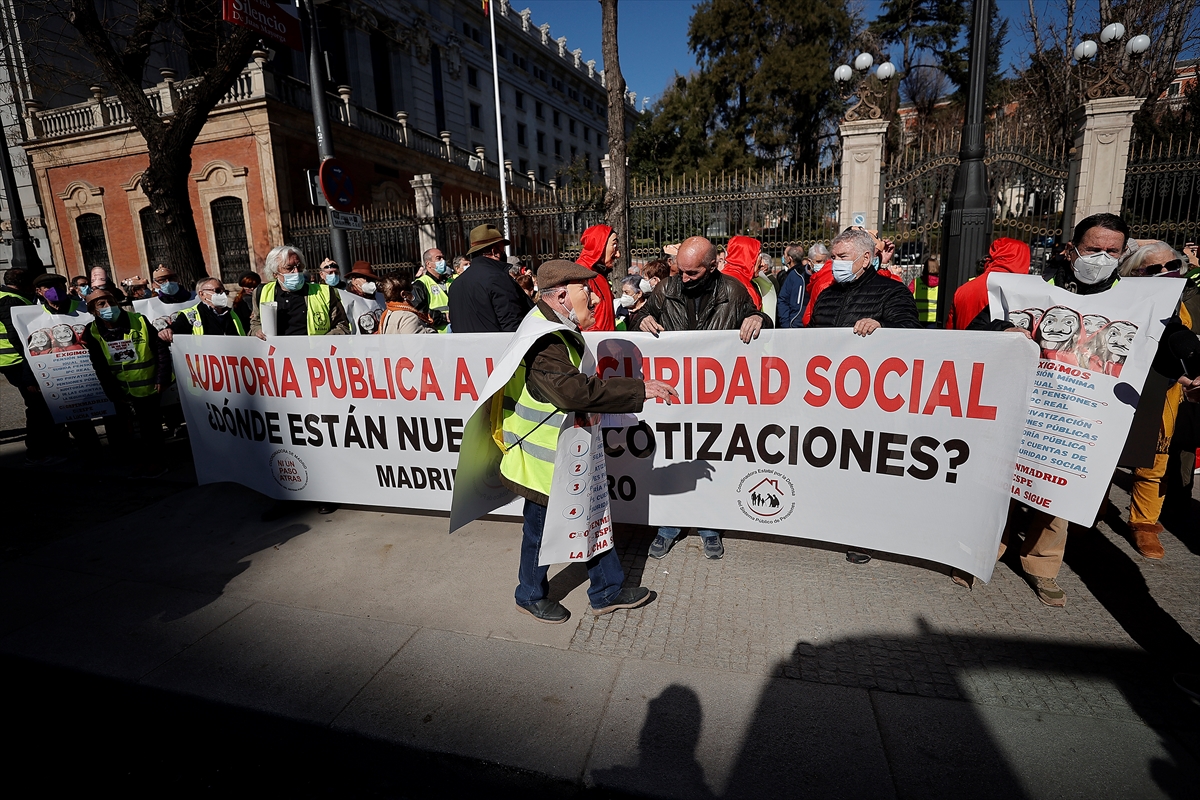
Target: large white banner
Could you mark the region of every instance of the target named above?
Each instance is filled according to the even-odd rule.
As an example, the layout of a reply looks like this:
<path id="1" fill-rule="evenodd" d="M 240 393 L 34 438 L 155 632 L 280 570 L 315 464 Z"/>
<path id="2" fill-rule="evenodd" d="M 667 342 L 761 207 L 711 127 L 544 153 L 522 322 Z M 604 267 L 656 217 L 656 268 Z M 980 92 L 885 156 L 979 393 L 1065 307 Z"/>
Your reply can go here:
<path id="1" fill-rule="evenodd" d="M 1005 318 L 1031 332 L 1041 352 L 1027 408 L 1012 489 L 1013 496 L 1026 504 L 1080 524 L 1092 525 L 1120 456 L 1166 320 L 1171 317 L 1184 285 L 1182 278 L 1127 278 L 1105 292 L 1080 296 L 1046 283 L 1041 277 L 995 273 L 988 277 L 990 308 L 993 318 Z"/>
<path id="2" fill-rule="evenodd" d="M 866 339 L 840 330 L 766 331 L 758 341 L 744 346 L 734 332 L 588 335 L 600 375 L 649 376 L 675 384 L 683 404 L 650 403 L 638 418 L 608 419 L 602 431 L 612 516 L 616 521 L 736 529 L 829 541 L 940 561 L 988 579 L 1007 511 L 1012 476 L 1037 358 L 1035 346 L 1011 334 L 881 330 Z M 467 477 L 480 512 L 519 514 L 520 506 L 488 467 L 496 451 L 485 421 L 472 436 L 465 429 L 511 336 L 500 334 L 456 334 L 443 336 L 277 337 L 268 342 L 240 337 L 179 337 L 172 348 L 200 482 L 236 481 L 274 497 L 447 511 L 455 484 Z"/>
<path id="3" fill-rule="evenodd" d="M 114 413 L 114 409 L 104 392 L 95 373 L 83 338 L 87 326 L 94 318 L 84 310 L 69 314 L 48 314 L 41 305 L 13 307 L 12 319 L 24 347 L 25 355 L 55 422 L 73 422 Z"/>

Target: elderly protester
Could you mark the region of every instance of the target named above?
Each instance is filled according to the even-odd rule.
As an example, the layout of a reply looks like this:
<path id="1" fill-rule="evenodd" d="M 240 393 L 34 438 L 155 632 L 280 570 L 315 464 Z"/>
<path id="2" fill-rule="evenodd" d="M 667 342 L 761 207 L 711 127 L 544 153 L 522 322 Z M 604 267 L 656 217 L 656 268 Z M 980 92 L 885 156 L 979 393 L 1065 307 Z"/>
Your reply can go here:
<path id="1" fill-rule="evenodd" d="M 345 311 L 338 293 L 325 283 L 307 283 L 305 258 L 300 250 L 290 245 L 274 247 L 266 256 L 264 268 L 271 280 L 261 285 L 254 293 L 251 315 L 250 334 L 265 340 L 261 322 L 261 308 L 264 303 L 276 302 L 276 335 L 324 335 L 328 334 L 347 335 L 350 331 Z"/>
<path id="2" fill-rule="evenodd" d="M 839 234 L 831 244 L 833 283 L 822 292 L 814 304 L 811 327 L 852 327 L 855 334 L 865 337 L 881 327 L 921 328 L 914 299 L 903 284 L 879 273 L 880 258 L 876 253 L 876 239 L 863 229 L 852 228 Z"/>
<path id="3" fill-rule="evenodd" d="M 774 322 L 759 310 L 744 286 L 736 279 L 717 271 L 717 250 L 707 238 L 696 236 L 688 239 L 680 245 L 677 257 L 680 273 L 662 281 L 638 311 L 631 316 L 632 327 L 656 335 L 666 331 L 703 330 L 738 330 L 743 343 L 757 339 L 763 327 L 771 328 Z M 681 528 L 662 526 L 651 546 L 648 554 L 657 560 L 665 557 L 680 534 Z M 725 553 L 718 530 L 698 529 L 705 557 L 718 560 Z"/>
<path id="4" fill-rule="evenodd" d="M 240 318 L 232 311 L 233 301 L 220 279 L 213 277 L 204 277 L 195 283 L 195 292 L 198 299 L 197 304 L 177 313 L 168 328 L 160 333 L 160 337 L 169 342 L 177 335 L 215 335 L 244 336 L 248 334 Z"/>
<path id="5" fill-rule="evenodd" d="M 407 276 L 402 274 L 392 277 L 384 277 L 380 282 L 380 290 L 386 300 L 386 306 L 376 333 L 388 335 L 393 334 L 434 334 L 438 332 L 431 317 L 417 308 L 413 301 L 413 281 Z"/>
<path id="6" fill-rule="evenodd" d="M 454 322 L 451 329 L 454 333 L 498 332 L 515 332 L 531 306 L 528 296 L 520 289 L 508 274 L 506 261 L 506 246 L 511 243 L 493 226 L 484 224 L 470 230 L 468 257 L 472 256 L 470 267 L 459 276 L 450 287 L 449 313 Z"/>
<path id="7" fill-rule="evenodd" d="M 781 279 L 776 309 L 776 328 L 804 328 L 803 314 L 809 277 L 803 264 L 805 253 L 801 245 L 789 245 L 784 250 L 783 261 L 786 271 Z M 825 250 L 824 245 L 817 244 L 813 248 L 820 247 Z"/>

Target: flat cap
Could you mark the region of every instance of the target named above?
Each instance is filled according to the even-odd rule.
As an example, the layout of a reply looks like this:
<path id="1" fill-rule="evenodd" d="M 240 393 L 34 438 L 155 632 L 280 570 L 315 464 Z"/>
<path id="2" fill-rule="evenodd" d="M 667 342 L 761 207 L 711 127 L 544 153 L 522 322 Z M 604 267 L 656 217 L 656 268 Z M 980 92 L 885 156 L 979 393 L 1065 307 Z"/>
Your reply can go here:
<path id="1" fill-rule="evenodd" d="M 582 283 L 590 280 L 598 274 L 588 268 L 566 260 L 557 259 L 542 263 L 537 272 L 537 285 L 539 290 L 543 291 L 571 283 Z"/>
<path id="2" fill-rule="evenodd" d="M 53 272 L 46 272 L 35 277 L 32 282 L 33 287 L 49 286 L 67 282 L 67 278 L 59 273 Z"/>

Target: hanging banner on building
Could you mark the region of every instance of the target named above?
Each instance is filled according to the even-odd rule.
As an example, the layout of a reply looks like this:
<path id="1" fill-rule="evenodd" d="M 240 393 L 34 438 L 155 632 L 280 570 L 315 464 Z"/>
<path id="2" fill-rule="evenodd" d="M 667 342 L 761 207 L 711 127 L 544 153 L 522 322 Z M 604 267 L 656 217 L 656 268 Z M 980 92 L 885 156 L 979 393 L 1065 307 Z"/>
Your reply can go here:
<path id="1" fill-rule="evenodd" d="M 1179 278 L 1126 278 L 1105 292 L 1079 296 L 1049 284 L 1037 276 L 993 274 L 987 279 L 992 318 L 1003 318 L 1030 331 L 1040 350 L 1034 385 L 1028 399 L 1011 494 L 1023 503 L 1080 524 L 1092 525 L 1116 467 L 1165 324 L 1172 315 L 1185 282 Z"/>
<path id="2" fill-rule="evenodd" d="M 84 340 L 86 327 L 94 318 L 84 310 L 71 314 L 47 314 L 42 305 L 13 307 L 12 320 L 25 349 L 25 355 L 56 423 L 79 421 L 113 414 L 115 410 L 105 394 L 94 371 Z"/>
<path id="3" fill-rule="evenodd" d="M 223 21 L 250 29 L 273 41 L 281 43 L 296 51 L 304 51 L 298 11 L 291 0 L 222 0 L 222 17 Z"/>
<path id="4" fill-rule="evenodd" d="M 379 324 L 385 304 L 381 294 L 377 293 L 374 297 L 368 298 L 340 288 L 338 292 L 347 316 L 351 332 L 357 334 L 373 334 L 378 330 Z"/>
<path id="5" fill-rule="evenodd" d="M 881 330 L 866 339 L 838 330 L 765 332 L 758 341 L 744 346 L 734 332 L 588 335 L 601 376 L 650 376 L 676 385 L 683 404 L 650 403 L 635 419 L 605 419 L 601 432 L 611 517 L 618 522 L 714 527 L 801 537 L 926 558 L 989 578 L 1009 501 L 1009 489 L 1037 357 L 1032 343 L 1011 334 Z M 172 348 L 200 482 L 235 481 L 274 497 L 446 511 L 456 487 L 468 482 L 466 514 L 455 500 L 454 524 L 484 513 L 520 514 L 520 506 L 498 479 L 499 452 L 491 438 L 490 398 L 513 370 L 499 363 L 512 337 L 498 333 L 439 336 L 278 337 L 268 341 L 230 337 L 179 337 Z"/>

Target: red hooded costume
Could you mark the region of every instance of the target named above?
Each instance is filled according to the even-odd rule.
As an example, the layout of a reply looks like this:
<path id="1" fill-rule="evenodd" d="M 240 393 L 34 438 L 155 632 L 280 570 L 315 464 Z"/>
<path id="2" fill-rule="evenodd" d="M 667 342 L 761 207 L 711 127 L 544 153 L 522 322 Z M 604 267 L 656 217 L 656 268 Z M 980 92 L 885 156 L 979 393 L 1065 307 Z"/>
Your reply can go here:
<path id="1" fill-rule="evenodd" d="M 967 282 L 956 291 L 946 324 L 947 329 L 966 330 L 973 320 L 988 304 L 987 275 L 996 272 L 1018 274 L 1029 274 L 1031 255 L 1029 246 L 1017 240 L 1001 236 L 993 242 L 989 251 L 986 268 L 981 275 Z"/>
<path id="2" fill-rule="evenodd" d="M 832 259 L 825 262 L 823 267 L 810 278 L 808 290 L 809 298 L 803 316 L 803 324 L 807 327 L 810 323 L 816 299 L 822 291 L 834 282 L 832 264 Z"/>
<path id="3" fill-rule="evenodd" d="M 586 229 L 581 236 L 582 251 L 576 263 L 597 272 L 596 276 L 588 282 L 589 287 L 600 298 L 600 302 L 593 312 L 594 322 L 587 330 L 592 331 L 615 331 L 615 316 L 612 291 L 606 275 L 609 270 L 604 263 L 605 248 L 609 237 L 613 229 L 606 225 L 595 225 Z"/>
<path id="4" fill-rule="evenodd" d="M 745 236 L 734 236 L 728 241 L 725 265 L 721 268 L 721 272 L 739 281 L 746 289 L 758 310 L 762 310 L 762 298 L 760 292 L 753 282 L 761 249 L 761 244 L 758 240 Z"/>

